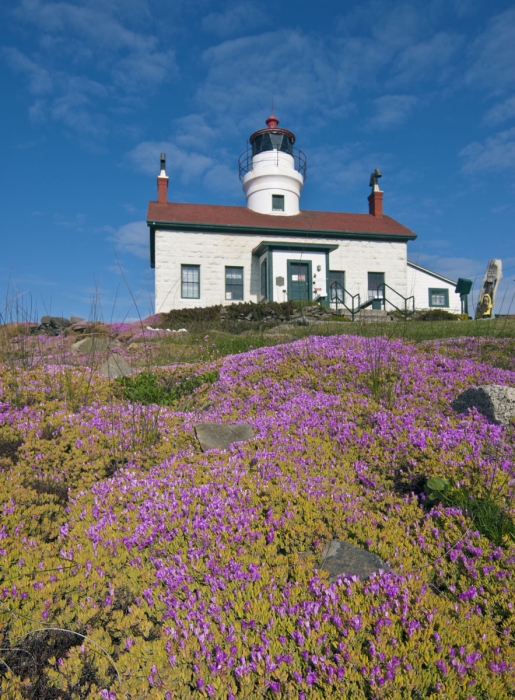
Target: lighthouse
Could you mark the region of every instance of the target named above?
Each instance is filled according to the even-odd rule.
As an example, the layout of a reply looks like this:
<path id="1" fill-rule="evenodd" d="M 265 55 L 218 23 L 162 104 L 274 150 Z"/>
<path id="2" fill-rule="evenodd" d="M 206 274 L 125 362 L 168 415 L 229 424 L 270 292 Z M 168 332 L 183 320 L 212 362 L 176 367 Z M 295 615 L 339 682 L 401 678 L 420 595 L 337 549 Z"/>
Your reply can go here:
<path id="1" fill-rule="evenodd" d="M 191 202 L 168 201 L 170 175 L 171 193 L 180 165 L 173 162 L 167 173 L 165 153 L 161 154 L 157 200 L 149 202 L 147 220 L 150 230 L 150 262 L 155 271 L 155 312 L 242 303 L 301 301 L 320 305 L 351 318 L 367 318 L 367 313 L 384 317 L 394 309 L 406 315 L 414 309 L 437 307 L 460 311 L 460 301 L 454 281 L 407 261 L 407 245 L 417 234 L 383 213 L 383 193 L 379 186 L 381 171 L 376 168 L 370 178 L 371 193 L 368 198 L 368 213 L 300 209 L 300 197 L 306 178 L 306 157 L 295 145 L 297 140 L 292 132 L 280 127 L 278 119 L 272 112 L 264 127 L 251 134 L 245 152 L 239 157 L 239 173 L 247 205 L 235 206 L 196 203 L 194 191 Z"/>
<path id="2" fill-rule="evenodd" d="M 300 195 L 306 176 L 306 159 L 303 152 L 294 147 L 295 137 L 292 132 L 279 127 L 279 120 L 272 114 L 266 121 L 266 128 L 256 131 L 250 136 L 248 149 L 239 157 L 239 172 L 248 208 L 258 213 L 279 216 L 294 216 L 300 213 Z"/>

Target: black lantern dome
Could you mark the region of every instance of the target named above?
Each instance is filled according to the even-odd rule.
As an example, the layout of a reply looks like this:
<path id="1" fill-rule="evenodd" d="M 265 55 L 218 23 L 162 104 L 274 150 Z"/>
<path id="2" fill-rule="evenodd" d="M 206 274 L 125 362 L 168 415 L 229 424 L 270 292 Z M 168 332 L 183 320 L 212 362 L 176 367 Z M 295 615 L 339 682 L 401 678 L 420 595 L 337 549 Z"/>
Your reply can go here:
<path id="1" fill-rule="evenodd" d="M 278 128 L 279 121 L 273 114 L 266 120 L 267 128 L 256 131 L 251 135 L 249 140 L 252 147 L 252 157 L 262 152 L 275 150 L 287 153 L 293 156 L 293 145 L 295 142 L 295 137 L 293 133 L 285 129 Z"/>

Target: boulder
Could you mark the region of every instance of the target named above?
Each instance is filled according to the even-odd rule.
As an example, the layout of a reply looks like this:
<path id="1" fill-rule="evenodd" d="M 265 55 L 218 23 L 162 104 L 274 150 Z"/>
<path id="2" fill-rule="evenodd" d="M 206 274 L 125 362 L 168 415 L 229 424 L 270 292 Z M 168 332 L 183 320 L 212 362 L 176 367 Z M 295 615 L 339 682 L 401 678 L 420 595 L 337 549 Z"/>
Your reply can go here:
<path id="1" fill-rule="evenodd" d="M 194 425 L 195 432 L 203 452 L 213 449 L 228 449 L 231 444 L 252 439 L 255 435 L 255 431 L 251 425 L 243 423 L 239 424 L 228 425 L 213 423 L 199 423 Z"/>
<path id="2" fill-rule="evenodd" d="M 69 320 L 63 317 L 55 317 L 47 315 L 41 317 L 40 323 L 30 327 L 30 333 L 37 335 L 41 334 L 42 335 L 58 336 L 70 326 Z"/>
<path id="3" fill-rule="evenodd" d="M 70 322 L 72 325 L 78 323 L 84 322 L 85 320 L 84 318 L 76 316 L 71 316 L 70 318 Z"/>
<path id="4" fill-rule="evenodd" d="M 341 575 L 357 576 L 361 579 L 365 579 L 370 578 L 371 574 L 380 570 L 386 571 L 390 570 L 377 555 L 344 541 L 338 540 L 331 540 L 326 546 L 322 555 L 322 563 L 319 568 L 326 571 L 330 574 L 328 582 L 332 583 L 338 579 Z"/>
<path id="5" fill-rule="evenodd" d="M 70 348 L 74 351 L 78 351 L 87 354 L 95 354 L 107 351 L 107 350 L 121 345 L 120 341 L 103 335 L 90 335 L 74 343 Z"/>
<path id="6" fill-rule="evenodd" d="M 55 317 L 46 315 L 41 317 L 40 324 L 43 326 L 47 326 L 51 328 L 58 329 L 62 329 L 66 328 L 70 325 L 70 321 L 66 318 L 62 317 Z"/>
<path id="7" fill-rule="evenodd" d="M 508 425 L 511 418 L 515 417 L 515 388 L 499 385 L 484 385 L 467 389 L 454 400 L 451 405 L 454 410 L 459 413 L 465 413 L 469 408 L 474 407 L 482 414 L 494 423 L 504 425 Z"/>
<path id="8" fill-rule="evenodd" d="M 119 377 L 129 376 L 133 374 L 133 370 L 127 361 L 123 357 L 118 354 L 111 354 L 108 358 L 102 365 L 99 371 L 101 375 L 113 379 Z"/>

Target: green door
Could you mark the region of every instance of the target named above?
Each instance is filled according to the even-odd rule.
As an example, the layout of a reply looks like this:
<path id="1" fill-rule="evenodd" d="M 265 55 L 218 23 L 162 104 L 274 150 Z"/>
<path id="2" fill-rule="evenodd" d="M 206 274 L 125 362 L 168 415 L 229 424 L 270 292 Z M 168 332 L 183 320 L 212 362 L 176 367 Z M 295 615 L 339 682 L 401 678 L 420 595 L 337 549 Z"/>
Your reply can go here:
<path id="1" fill-rule="evenodd" d="M 302 262 L 288 261 L 288 299 L 295 301 L 307 301 L 311 299 L 311 262 Z"/>

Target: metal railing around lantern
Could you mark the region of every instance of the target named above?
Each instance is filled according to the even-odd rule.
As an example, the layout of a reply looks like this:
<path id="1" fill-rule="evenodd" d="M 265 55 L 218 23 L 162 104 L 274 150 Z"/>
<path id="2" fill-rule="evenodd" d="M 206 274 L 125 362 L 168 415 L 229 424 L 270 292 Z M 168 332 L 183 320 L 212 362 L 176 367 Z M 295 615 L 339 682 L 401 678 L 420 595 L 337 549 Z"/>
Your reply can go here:
<path id="1" fill-rule="evenodd" d="M 276 166 L 279 166 L 279 154 L 291 155 L 294 160 L 294 167 L 303 177 L 305 182 L 307 174 L 307 160 L 304 152 L 294 147 L 293 146 L 291 154 L 286 153 L 275 149 L 272 151 L 268 151 L 266 153 L 275 154 Z M 248 147 L 238 158 L 239 177 L 242 182 L 246 174 L 252 170 L 252 160 L 253 156 L 252 151 L 252 147 Z"/>

